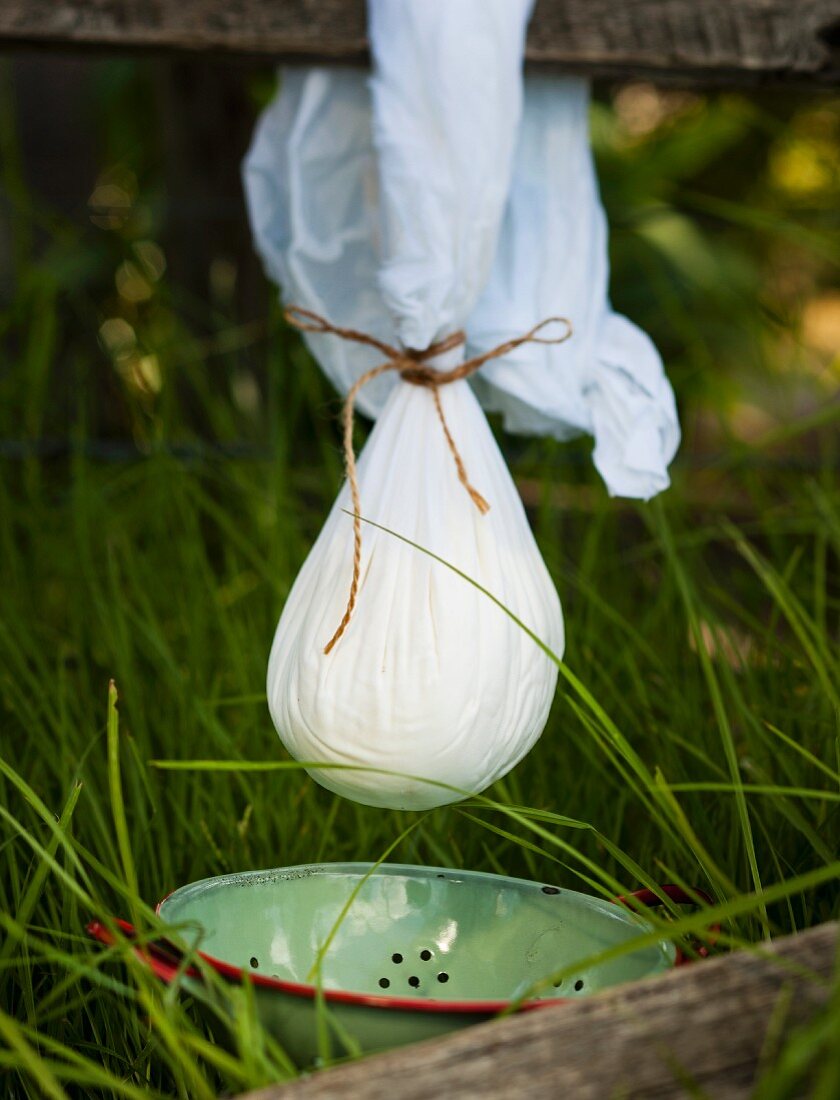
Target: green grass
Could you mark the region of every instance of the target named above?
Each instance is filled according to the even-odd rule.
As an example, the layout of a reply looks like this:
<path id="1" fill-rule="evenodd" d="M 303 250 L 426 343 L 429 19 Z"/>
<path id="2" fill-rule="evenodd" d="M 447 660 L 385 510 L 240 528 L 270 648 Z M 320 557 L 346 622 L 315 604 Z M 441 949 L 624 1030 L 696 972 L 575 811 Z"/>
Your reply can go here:
<path id="1" fill-rule="evenodd" d="M 775 183 L 772 165 L 811 135 L 820 103 L 762 104 L 724 97 L 689 104 L 642 139 L 622 138 L 616 111 L 602 103 L 594 114 L 604 190 L 614 218 L 614 297 L 653 330 L 665 353 L 683 405 L 686 438 L 669 493 L 646 507 L 608 500 L 588 465 L 587 447 L 504 440 L 567 616 L 568 647 L 549 728 L 525 762 L 481 798 L 419 816 L 364 808 L 331 796 L 289 763 L 267 715 L 263 677 L 274 627 L 285 597 L 341 481 L 334 396 L 274 314 L 259 332 L 242 326 L 229 304 L 215 304 L 198 338 L 180 291 L 163 279 L 142 306 L 115 299 L 111 275 L 137 245 L 139 230 L 80 228 L 37 208 L 9 156 L 1 157 L 4 205 L 15 215 L 14 289 L 0 311 L 0 566 L 0 1089 L 7 1096 L 217 1096 L 293 1074 L 278 1042 L 261 1032 L 246 988 L 233 996 L 233 1052 L 211 1043 L 191 1004 L 153 981 L 123 943 L 102 951 L 83 934 L 89 918 L 121 914 L 155 934 L 150 905 L 180 883 L 231 870 L 333 860 L 397 860 L 505 872 L 605 894 L 670 880 L 708 890 L 724 926 L 716 951 L 837 918 L 840 822 L 838 586 L 840 551 L 836 377 L 799 336 L 800 309 L 829 285 L 840 250 L 832 213 L 837 179 L 805 195 Z M 803 1090 L 830 1097 L 839 1072 L 840 991 L 815 1023 L 794 1035 L 777 1019 L 758 1095 L 776 1098 Z M 749 437 L 739 427 L 740 408 L 763 403 L 776 419 Z M 96 330 L 109 317 L 130 324 L 135 343 L 96 342 Z M 749 179 L 733 175 L 733 155 L 748 148 L 763 167 Z M 670 927 L 675 936 L 702 933 L 706 915 L 692 913 Z M 0 154 L 16 147 L 6 110 L 0 113 Z M 800 274 L 796 298 L 773 282 L 793 266 Z M 59 438 L 67 445 L 57 457 L 37 441 Z M 135 88 L 148 78 L 141 66 L 122 78 Z"/>

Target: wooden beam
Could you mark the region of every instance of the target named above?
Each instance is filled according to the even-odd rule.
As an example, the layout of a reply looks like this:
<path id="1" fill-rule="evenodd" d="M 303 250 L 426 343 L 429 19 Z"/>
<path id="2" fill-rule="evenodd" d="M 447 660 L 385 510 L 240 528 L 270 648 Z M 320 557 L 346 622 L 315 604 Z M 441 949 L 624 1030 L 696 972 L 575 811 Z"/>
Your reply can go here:
<path id="1" fill-rule="evenodd" d="M 762 1057 L 772 1056 L 774 1044 L 819 1011 L 830 997 L 829 979 L 837 960 L 838 924 L 827 924 L 764 946 L 761 954 L 745 951 L 679 968 L 659 978 L 618 988 L 572 1005 L 561 1005 L 470 1028 L 443 1039 L 407 1047 L 292 1082 L 251 1092 L 239 1100 L 394 1100 L 426 1100 L 430 1095 L 459 1100 L 480 1096 L 485 1100 L 566 1096 L 581 1100 L 684 1097 L 690 1095 L 712 1096 L 717 1100 L 739 1100 L 750 1095 Z"/>
<path id="2" fill-rule="evenodd" d="M 534 66 L 622 79 L 676 80 L 681 83 L 837 82 L 840 72 L 840 0 L 553 0 L 539 0 L 529 33 L 527 59 Z M 164 51 L 218 51 L 308 63 L 327 61 L 366 64 L 368 57 L 364 0 L 117 0 L 2 0 L 0 7 L 0 46 L 87 46 Z"/>

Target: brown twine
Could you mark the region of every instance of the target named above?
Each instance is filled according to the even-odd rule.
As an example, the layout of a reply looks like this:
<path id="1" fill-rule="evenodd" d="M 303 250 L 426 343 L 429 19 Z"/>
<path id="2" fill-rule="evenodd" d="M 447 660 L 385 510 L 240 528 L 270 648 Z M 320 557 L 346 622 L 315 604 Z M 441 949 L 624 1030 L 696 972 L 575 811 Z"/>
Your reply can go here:
<path id="1" fill-rule="evenodd" d="M 335 335 L 343 339 L 376 348 L 386 357 L 386 361 L 362 374 L 347 393 L 342 411 L 344 461 L 353 507 L 354 554 L 352 580 L 346 609 L 339 625 L 323 652 L 328 655 L 347 629 L 356 603 L 360 579 L 362 531 L 361 526 L 361 504 L 353 439 L 355 401 L 359 391 L 368 383 L 388 371 L 397 371 L 404 381 L 430 390 L 447 444 L 454 460 L 459 480 L 480 512 L 485 515 L 491 506 L 470 482 L 463 460 L 446 422 L 439 393 L 439 387 L 468 378 L 489 361 L 499 358 L 526 343 L 561 344 L 572 336 L 572 323 L 566 318 L 557 316 L 546 318 L 523 335 L 511 339 L 446 371 L 423 365 L 427 361 L 466 342 L 465 332 L 459 330 L 423 350 L 399 349 L 358 330 L 336 326 L 316 313 L 298 306 L 289 306 L 284 311 L 287 322 L 302 331 Z M 538 337 L 537 333 L 553 322 L 566 325 L 565 333 L 555 338 Z"/>

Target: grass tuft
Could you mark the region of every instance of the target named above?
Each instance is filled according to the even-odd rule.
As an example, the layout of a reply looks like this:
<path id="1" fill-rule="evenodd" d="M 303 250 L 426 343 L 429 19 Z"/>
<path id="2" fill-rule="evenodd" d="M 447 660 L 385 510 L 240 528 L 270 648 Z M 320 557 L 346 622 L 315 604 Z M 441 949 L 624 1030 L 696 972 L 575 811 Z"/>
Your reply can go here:
<path id="1" fill-rule="evenodd" d="M 593 133 L 612 230 L 613 299 L 656 338 L 678 390 L 685 435 L 671 490 L 651 506 L 609 499 L 592 471 L 588 444 L 506 438 L 502 441 L 565 608 L 568 636 L 557 698 L 544 736 L 524 762 L 484 795 L 419 816 L 358 806 L 317 787 L 285 753 L 267 716 L 265 666 L 278 613 L 341 481 L 335 396 L 273 307 L 245 324 L 230 297 L 202 306 L 166 274 L 139 304 L 115 294 L 115 273 L 157 238 L 169 259 L 152 66 L 96 62 L 107 185 L 125 195 L 126 211 L 109 229 L 47 211 L 26 184 L 9 83 L 0 72 L 0 223 L 13 245 L 0 259 L 0 1094 L 11 1097 L 216 1097 L 296 1074 L 278 1038 L 263 1031 L 247 989 L 221 988 L 204 968 L 213 1010 L 231 1033 L 227 1049 L 212 1042 L 190 997 L 153 979 L 133 949 L 161 935 L 153 903 L 184 882 L 233 870 L 317 862 L 393 860 L 508 873 L 608 896 L 667 881 L 707 890 L 714 905 L 689 913 L 666 909 L 654 923 L 690 951 L 715 919 L 723 928 L 712 949 L 720 952 L 836 918 L 840 904 L 840 659 L 840 504 L 836 354 L 823 348 L 836 311 L 838 168 L 825 136 L 832 101 L 623 91 L 593 106 Z M 829 1097 L 839 1079 L 840 985 L 824 1015 L 795 1035 L 770 1027 L 757 1096 L 799 1096 L 810 1079 Z M 83 933 L 87 921 L 129 917 L 139 936 L 101 949 Z M 191 929 L 176 932 L 188 966 L 201 942 Z M 658 95 L 658 123 L 645 126 L 642 106 Z M 324 1051 L 334 1024 L 323 1012 Z"/>

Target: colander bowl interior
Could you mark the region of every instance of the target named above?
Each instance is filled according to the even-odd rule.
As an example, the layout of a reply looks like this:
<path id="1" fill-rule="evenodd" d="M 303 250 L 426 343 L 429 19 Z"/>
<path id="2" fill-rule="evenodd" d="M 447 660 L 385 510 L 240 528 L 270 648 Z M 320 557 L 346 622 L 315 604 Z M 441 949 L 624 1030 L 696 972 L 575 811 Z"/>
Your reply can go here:
<path id="1" fill-rule="evenodd" d="M 262 987 L 311 986 L 318 951 L 330 939 L 321 961 L 320 984 L 327 994 L 360 994 L 370 1006 L 375 998 L 415 1002 L 419 1010 L 425 1002 L 457 1002 L 460 1010 L 474 1002 L 476 1009 L 517 998 L 534 983 L 569 967 L 569 975 L 540 993 L 543 998 L 576 998 L 622 982 L 648 977 L 673 965 L 676 950 L 667 940 L 647 945 L 596 965 L 580 965 L 583 961 L 652 930 L 648 922 L 619 905 L 548 885 L 488 874 L 422 867 L 355 863 L 297 867 L 228 875 L 200 881 L 177 890 L 159 905 L 159 914 L 167 924 L 194 924 L 201 928 L 200 950 L 212 959 L 255 976 Z"/>

